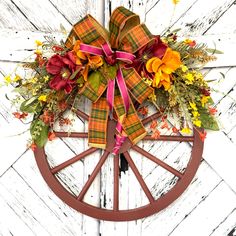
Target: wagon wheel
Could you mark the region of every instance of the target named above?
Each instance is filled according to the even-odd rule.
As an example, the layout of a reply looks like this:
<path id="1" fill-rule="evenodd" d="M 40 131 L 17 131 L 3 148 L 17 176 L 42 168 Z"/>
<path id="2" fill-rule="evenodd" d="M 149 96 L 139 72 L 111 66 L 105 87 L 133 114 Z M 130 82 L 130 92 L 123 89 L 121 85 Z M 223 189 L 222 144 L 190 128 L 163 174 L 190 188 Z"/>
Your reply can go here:
<path id="1" fill-rule="evenodd" d="M 107 148 L 105 149 L 98 162 L 78 196 L 75 196 L 66 189 L 59 181 L 56 175 L 59 171 L 82 159 L 98 150 L 97 148 L 90 148 L 70 159 L 52 168 L 50 166 L 47 159 L 44 148 L 37 148 L 35 152 L 35 156 L 38 167 L 43 177 L 49 186 L 58 197 L 71 207 L 86 215 L 99 219 L 115 221 L 125 221 L 134 220 L 148 216 L 158 212 L 166 207 L 179 197 L 189 185 L 193 178 L 200 164 L 203 150 L 203 143 L 199 136 L 199 132 L 194 128 L 193 136 L 180 136 L 162 135 L 157 139 L 153 139 L 149 134 L 142 140 L 162 141 L 175 142 L 175 141 L 192 143 L 192 148 L 191 157 L 184 171 L 180 172 L 163 161 L 136 145 L 132 145 L 127 138 L 120 150 L 120 154 L 123 154 L 146 196 L 149 201 L 149 204 L 133 209 L 119 210 L 119 160 L 118 156 L 114 156 L 113 201 L 113 209 L 105 209 L 93 206 L 83 201 L 85 195 L 97 175 L 100 171 L 108 156 L 112 152 L 115 142 L 114 136 L 115 132 L 116 122 L 112 120 L 108 120 L 108 141 Z M 129 151 L 131 149 L 135 151 L 159 166 L 171 173 L 178 178 L 177 184 L 166 193 L 157 199 L 153 197 L 143 178 L 131 157 Z M 58 137 L 88 138 L 88 133 L 83 133 L 73 132 L 69 134 L 66 132 L 55 132 Z M 142 120 L 144 125 L 161 116 L 157 113 Z M 88 121 L 89 117 L 88 115 L 79 110 L 78 109 L 77 115 Z"/>

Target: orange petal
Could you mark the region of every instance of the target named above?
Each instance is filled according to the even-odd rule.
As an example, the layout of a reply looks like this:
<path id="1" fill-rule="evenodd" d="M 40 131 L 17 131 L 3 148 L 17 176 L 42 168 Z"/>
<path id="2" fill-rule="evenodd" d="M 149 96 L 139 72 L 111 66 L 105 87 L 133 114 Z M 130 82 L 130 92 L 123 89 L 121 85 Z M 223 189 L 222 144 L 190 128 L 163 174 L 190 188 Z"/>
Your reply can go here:
<path id="1" fill-rule="evenodd" d="M 79 50 L 79 51 L 76 52 L 77 57 L 83 60 L 87 60 L 87 58 L 86 54 Z"/>
<path id="2" fill-rule="evenodd" d="M 90 56 L 89 59 L 89 65 L 94 66 L 97 68 L 101 66 L 103 63 L 103 61 L 101 57 L 97 55 L 93 56 Z"/>
<path id="3" fill-rule="evenodd" d="M 157 57 L 152 57 L 154 58 L 149 59 L 146 64 L 146 68 L 149 73 L 150 73 L 154 72 L 152 68 L 152 65 L 154 61 L 155 61 Z"/>
<path id="4" fill-rule="evenodd" d="M 88 75 L 89 67 L 87 64 L 81 74 L 83 75 L 81 76 L 83 76 L 85 81 L 87 81 Z"/>
<path id="5" fill-rule="evenodd" d="M 81 42 L 80 40 L 77 40 L 74 45 L 73 50 L 74 51 L 76 52 L 80 50 L 80 46 Z"/>

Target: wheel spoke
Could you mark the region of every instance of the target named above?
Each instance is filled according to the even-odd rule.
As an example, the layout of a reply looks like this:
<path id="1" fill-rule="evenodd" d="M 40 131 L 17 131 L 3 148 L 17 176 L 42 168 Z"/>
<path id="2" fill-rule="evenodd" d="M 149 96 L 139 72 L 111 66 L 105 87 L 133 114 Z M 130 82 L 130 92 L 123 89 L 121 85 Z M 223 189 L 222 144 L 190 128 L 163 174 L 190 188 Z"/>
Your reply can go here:
<path id="1" fill-rule="evenodd" d="M 156 113 L 143 119 L 142 121 L 143 125 L 145 125 L 150 122 L 161 117 L 161 113 L 159 112 Z"/>
<path id="2" fill-rule="evenodd" d="M 91 154 L 97 150 L 98 149 L 93 147 L 91 148 L 90 148 L 83 152 L 68 160 L 51 169 L 52 174 L 54 174 L 74 163 L 80 160 L 86 156 Z"/>
<path id="3" fill-rule="evenodd" d="M 118 210 L 119 208 L 119 157 L 117 154 L 114 158 L 114 191 L 113 195 L 114 193 L 113 202 L 113 208 L 114 210 Z"/>
<path id="4" fill-rule="evenodd" d="M 129 153 L 128 152 L 124 152 L 124 155 L 126 159 L 128 162 L 128 163 L 136 177 L 143 190 L 150 202 L 151 203 L 155 201 L 155 200 L 152 195 L 146 184 L 143 179 L 142 176 L 138 170 Z"/>
<path id="5" fill-rule="evenodd" d="M 75 112 L 77 116 L 81 117 L 85 120 L 88 121 L 89 119 L 89 115 L 88 115 L 80 110 L 78 109 L 74 110 L 76 109 L 72 110 Z"/>
<path id="6" fill-rule="evenodd" d="M 155 138 L 150 135 L 148 135 L 144 137 L 143 140 L 151 140 L 156 141 L 154 140 L 161 141 L 173 141 L 188 142 L 192 142 L 194 141 L 194 137 L 192 136 L 181 136 L 165 135 L 160 135 L 159 137 Z"/>
<path id="7" fill-rule="evenodd" d="M 97 175 L 101 168 L 107 158 L 109 154 L 108 150 L 107 152 L 106 150 L 101 157 L 95 168 L 92 173 L 88 179 L 88 180 L 82 189 L 80 193 L 77 198 L 79 201 L 83 200 L 84 197 L 89 188 Z"/>
<path id="8" fill-rule="evenodd" d="M 78 138 L 88 138 L 88 133 L 84 132 L 54 132 L 57 138 L 58 137 L 63 137 Z"/>
<path id="9" fill-rule="evenodd" d="M 176 176 L 180 178 L 182 178 L 183 174 L 177 170 L 167 164 L 161 160 L 149 153 L 143 149 L 137 146 L 138 145 L 133 145 L 135 146 L 132 146 L 132 149 L 136 151 L 146 157 L 150 160 L 154 162 L 162 167 Z"/>

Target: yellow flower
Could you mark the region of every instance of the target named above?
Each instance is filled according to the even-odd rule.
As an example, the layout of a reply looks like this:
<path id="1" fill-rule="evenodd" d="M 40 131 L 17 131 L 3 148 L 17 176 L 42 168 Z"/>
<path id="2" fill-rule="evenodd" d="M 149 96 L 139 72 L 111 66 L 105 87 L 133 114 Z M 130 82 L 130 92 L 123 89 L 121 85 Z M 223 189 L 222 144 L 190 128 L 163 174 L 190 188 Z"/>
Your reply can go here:
<path id="1" fill-rule="evenodd" d="M 44 102 L 48 101 L 47 100 L 47 95 L 42 95 L 40 96 L 39 96 L 38 100 Z"/>
<path id="2" fill-rule="evenodd" d="M 16 82 L 22 79 L 19 75 L 16 74 L 13 80 L 15 82 Z"/>
<path id="3" fill-rule="evenodd" d="M 201 121 L 197 119 L 193 121 L 193 124 L 198 127 L 201 127 Z"/>
<path id="4" fill-rule="evenodd" d="M 163 85 L 166 91 L 170 88 L 171 83 L 171 79 L 170 75 L 177 69 L 181 66 L 180 54 L 177 51 L 173 51 L 171 48 L 167 48 L 167 49 L 162 59 L 158 58 L 159 57 L 154 57 L 148 60 L 147 65 L 146 63 L 146 68 L 149 73 L 155 73 L 155 75 L 153 81 L 153 86 L 159 88 Z"/>
<path id="5" fill-rule="evenodd" d="M 37 49 L 33 52 L 38 55 L 42 55 L 42 51 L 38 49 Z"/>
<path id="6" fill-rule="evenodd" d="M 45 82 L 49 81 L 49 76 L 48 75 L 43 77 L 44 81 Z"/>
<path id="7" fill-rule="evenodd" d="M 181 65 L 181 69 L 184 73 L 185 72 L 188 70 L 188 67 L 184 65 Z"/>
<path id="8" fill-rule="evenodd" d="M 194 77 L 192 73 L 188 73 L 183 77 L 186 79 L 185 83 L 188 84 L 192 84 L 194 80 Z"/>
<path id="9" fill-rule="evenodd" d="M 180 131 L 183 133 L 187 134 L 191 134 L 191 129 L 189 127 L 185 127 Z"/>
<path id="10" fill-rule="evenodd" d="M 37 83 L 38 79 L 39 78 L 34 77 L 30 79 L 29 82 L 33 84 Z"/>
<path id="11" fill-rule="evenodd" d="M 192 113 L 194 118 L 196 118 L 200 116 L 199 112 L 197 111 L 193 111 Z"/>
<path id="12" fill-rule="evenodd" d="M 37 40 L 35 40 L 35 43 L 37 47 L 40 46 L 42 46 L 43 43 L 41 41 Z"/>
<path id="13" fill-rule="evenodd" d="M 156 101 L 157 99 L 157 98 L 154 92 L 148 97 L 151 101 Z"/>
<path id="14" fill-rule="evenodd" d="M 201 99 L 201 103 L 203 108 L 208 101 L 210 97 L 211 96 L 205 96 L 203 95 Z"/>
<path id="15" fill-rule="evenodd" d="M 12 81 L 11 77 L 9 76 L 11 75 L 8 75 L 4 77 L 4 80 L 7 85 L 11 83 Z"/>
<path id="16" fill-rule="evenodd" d="M 180 0 L 172 0 L 173 4 L 175 4 L 175 5 L 179 3 Z"/>
<path id="17" fill-rule="evenodd" d="M 197 111 L 197 108 L 195 103 L 193 102 L 189 102 L 190 107 L 195 111 Z"/>

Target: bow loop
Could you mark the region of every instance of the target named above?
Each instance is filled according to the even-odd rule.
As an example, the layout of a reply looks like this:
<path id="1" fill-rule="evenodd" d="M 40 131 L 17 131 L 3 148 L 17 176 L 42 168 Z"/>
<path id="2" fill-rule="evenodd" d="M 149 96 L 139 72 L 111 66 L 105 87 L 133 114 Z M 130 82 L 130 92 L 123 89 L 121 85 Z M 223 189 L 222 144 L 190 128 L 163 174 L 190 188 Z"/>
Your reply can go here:
<path id="1" fill-rule="evenodd" d="M 87 80 L 85 84 L 80 90 L 80 94 L 82 94 L 93 102 L 89 122 L 89 145 L 102 148 L 106 148 L 107 136 L 107 128 L 108 116 L 115 114 L 117 121 L 116 129 L 118 133 L 116 137 L 116 144 L 113 151 L 114 154 L 118 154 L 121 146 L 127 136 L 132 143 L 136 143 L 146 135 L 146 131 L 141 122 L 132 103 L 133 98 L 141 104 L 154 90 L 145 83 L 134 68 L 125 69 L 125 64 L 130 64 L 134 61 L 135 57 L 134 53 L 142 47 L 152 42 L 154 38 L 145 25 L 140 23 L 139 16 L 123 7 L 119 7 L 113 13 L 111 17 L 109 26 L 110 35 L 92 16 L 88 15 L 73 26 L 73 28 L 68 37 L 65 44 L 70 49 L 78 38 L 81 42 L 80 47 L 81 51 L 89 54 L 102 56 L 106 62 L 103 69 L 94 73 L 104 73 L 104 77 L 99 75 L 98 87 L 95 92 L 92 80 Z M 106 90 L 106 98 L 103 96 Z"/>

